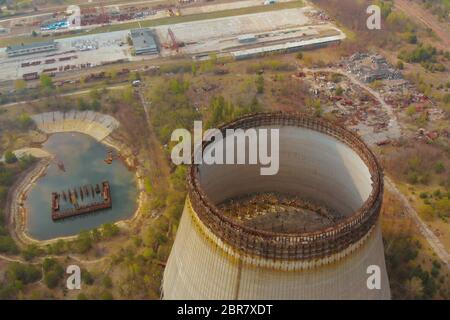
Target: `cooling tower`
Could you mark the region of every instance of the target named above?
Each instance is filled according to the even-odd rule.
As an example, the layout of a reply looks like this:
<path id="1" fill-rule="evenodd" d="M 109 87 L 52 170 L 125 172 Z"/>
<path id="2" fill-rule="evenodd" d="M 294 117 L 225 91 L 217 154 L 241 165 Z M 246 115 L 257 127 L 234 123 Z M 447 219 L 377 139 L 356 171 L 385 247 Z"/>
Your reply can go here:
<path id="1" fill-rule="evenodd" d="M 339 126 L 325 120 L 302 114 L 262 113 L 243 117 L 220 128 L 225 139 L 236 139 L 232 136 L 225 137 L 226 129 L 279 129 L 279 172 L 274 175 L 260 175 L 260 165 L 244 164 L 203 164 L 191 165 L 188 177 L 188 195 L 172 249 L 163 275 L 162 292 L 164 299 L 390 299 L 390 290 L 385 265 L 383 245 L 378 218 L 382 201 L 383 187 L 382 171 L 374 155 L 356 135 Z M 330 208 L 331 216 L 323 218 L 323 212 L 307 210 L 295 215 L 278 212 L 245 220 L 238 219 L 222 209 L 221 205 L 229 200 L 253 194 L 265 194 L 274 192 L 298 197 Z M 381 288 L 368 288 L 368 267 L 375 265 L 380 272 Z M 206 151 L 218 140 L 203 142 L 202 149 Z M 224 152 L 230 152 L 224 142 Z"/>

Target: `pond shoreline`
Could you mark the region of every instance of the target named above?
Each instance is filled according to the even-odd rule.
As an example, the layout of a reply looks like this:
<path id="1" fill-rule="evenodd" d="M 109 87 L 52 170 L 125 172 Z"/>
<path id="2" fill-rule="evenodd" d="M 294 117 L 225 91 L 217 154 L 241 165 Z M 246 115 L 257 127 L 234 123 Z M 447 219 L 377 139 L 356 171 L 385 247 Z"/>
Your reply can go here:
<path id="1" fill-rule="evenodd" d="M 55 243 L 60 240 L 70 241 L 76 239 L 78 235 L 64 236 L 45 240 L 41 240 L 34 238 L 28 233 L 27 224 L 28 213 L 25 207 L 25 201 L 28 193 L 37 180 L 44 175 L 51 162 L 51 157 L 47 157 L 41 159 L 28 171 L 22 176 L 12 188 L 6 210 L 9 217 L 9 223 L 11 235 L 18 244 L 22 246 L 32 244 L 40 246 L 44 246 Z M 74 130 L 73 132 L 85 134 L 94 138 L 96 141 L 117 151 L 127 168 L 133 172 L 136 179 L 137 197 L 135 201 L 135 209 L 133 213 L 129 218 L 116 221 L 115 224 L 122 228 L 126 228 L 131 227 L 142 216 L 143 210 L 143 205 L 147 196 L 145 192 L 142 169 L 137 162 L 131 151 L 127 145 L 116 140 L 109 135 L 100 140 L 88 132 L 83 132 L 83 130 Z M 51 135 L 58 132 L 47 133 L 47 138 Z"/>

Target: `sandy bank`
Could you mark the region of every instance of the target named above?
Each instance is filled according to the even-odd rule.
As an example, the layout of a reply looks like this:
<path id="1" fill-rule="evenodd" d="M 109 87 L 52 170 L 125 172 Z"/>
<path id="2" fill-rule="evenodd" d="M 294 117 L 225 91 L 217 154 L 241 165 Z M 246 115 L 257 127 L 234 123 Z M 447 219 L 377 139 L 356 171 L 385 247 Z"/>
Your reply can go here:
<path id="1" fill-rule="evenodd" d="M 114 139 L 110 135 L 120 124 L 116 119 L 108 115 L 104 115 L 90 111 L 72 111 L 67 113 L 57 112 L 51 112 L 39 114 L 32 116 L 39 130 L 47 134 L 66 132 L 77 132 L 87 134 L 102 143 L 116 150 L 120 154 L 126 165 L 134 170 L 136 176 L 138 192 L 136 210 L 132 217 L 126 220 L 117 221 L 116 224 L 124 228 L 130 228 L 134 223 L 142 214 L 143 208 L 143 204 L 146 198 L 142 171 L 129 147 L 125 144 Z M 77 235 L 44 240 L 33 239 L 27 232 L 26 225 L 27 213 L 24 206 L 27 193 L 38 179 L 44 174 L 51 161 L 51 157 L 46 157 L 39 160 L 36 166 L 30 171 L 17 183 L 12 192 L 11 200 L 8 206 L 12 236 L 22 245 L 33 244 L 43 246 L 54 243 L 59 240 L 72 240 L 76 239 Z"/>
<path id="2" fill-rule="evenodd" d="M 33 115 L 32 117 L 40 131 L 49 134 L 61 132 L 78 132 L 87 134 L 99 141 L 101 141 L 111 134 L 120 124 L 114 117 L 91 111 L 76 111 L 62 112 L 56 111 L 54 112 L 50 112 Z"/>

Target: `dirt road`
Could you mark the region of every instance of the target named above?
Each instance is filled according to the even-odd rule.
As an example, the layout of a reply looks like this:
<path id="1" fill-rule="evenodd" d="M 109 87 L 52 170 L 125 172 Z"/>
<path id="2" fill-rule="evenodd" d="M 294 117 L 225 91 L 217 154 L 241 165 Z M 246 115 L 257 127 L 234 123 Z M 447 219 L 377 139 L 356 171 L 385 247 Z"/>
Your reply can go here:
<path id="1" fill-rule="evenodd" d="M 354 84 L 360 87 L 368 92 L 379 102 L 381 106 L 388 115 L 390 120 L 388 126 L 389 136 L 394 139 L 395 139 L 401 136 L 401 127 L 393 110 L 391 105 L 385 102 L 380 93 L 376 91 L 370 87 L 366 84 L 360 81 L 352 75 L 339 68 L 320 68 L 314 69 L 304 68 L 303 71 L 312 72 L 321 72 L 334 73 L 339 74 L 347 78 Z"/>
<path id="2" fill-rule="evenodd" d="M 415 20 L 419 20 L 425 25 L 429 28 L 433 30 L 438 37 L 442 40 L 442 43 L 437 43 L 436 46 L 440 49 L 447 50 L 450 45 L 450 25 L 443 23 L 439 22 L 437 17 L 413 1 L 409 0 L 395 0 L 395 7 L 402 11 L 407 15 Z"/>
<path id="3" fill-rule="evenodd" d="M 450 271 L 450 255 L 446 250 L 444 246 L 437 236 L 430 230 L 426 224 L 422 221 L 417 212 L 412 206 L 404 194 L 400 192 L 392 181 L 385 175 L 385 186 L 401 200 L 406 210 L 418 227 L 421 233 L 426 239 L 438 256 L 447 266 Z M 308 69 L 306 68 L 302 71 L 321 72 L 332 72 L 340 74 L 346 77 L 355 84 L 368 91 L 372 96 L 376 98 L 383 108 L 388 114 L 391 120 L 389 125 L 396 135 L 401 135 L 401 127 L 390 105 L 386 103 L 379 93 L 357 79 L 343 70 L 339 69 L 324 68 L 320 69 Z"/>

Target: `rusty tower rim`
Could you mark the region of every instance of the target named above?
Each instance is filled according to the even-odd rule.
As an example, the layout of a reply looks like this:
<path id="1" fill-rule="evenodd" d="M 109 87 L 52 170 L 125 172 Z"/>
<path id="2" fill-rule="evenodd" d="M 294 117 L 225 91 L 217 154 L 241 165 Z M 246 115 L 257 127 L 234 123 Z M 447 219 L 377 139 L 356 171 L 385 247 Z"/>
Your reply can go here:
<path id="1" fill-rule="evenodd" d="M 381 167 L 375 156 L 358 135 L 333 122 L 302 113 L 269 112 L 263 113 L 250 114 L 218 127 L 224 136 L 227 129 L 242 129 L 257 128 L 263 126 L 294 126 L 309 129 L 332 137 L 345 144 L 358 154 L 368 168 L 371 176 L 372 184 L 372 191 L 361 207 L 350 216 L 332 226 L 309 232 L 300 232 L 286 233 L 261 230 L 242 225 L 225 215 L 215 204 L 211 202 L 200 184 L 198 177 L 198 165 L 191 165 L 188 176 L 188 194 L 192 207 L 202 223 L 208 228 L 220 239 L 243 253 L 275 259 L 289 259 L 306 260 L 326 257 L 344 250 L 364 237 L 372 228 L 376 224 L 381 206 L 383 190 L 383 175 Z M 203 151 L 213 141 L 203 141 L 202 146 Z"/>

